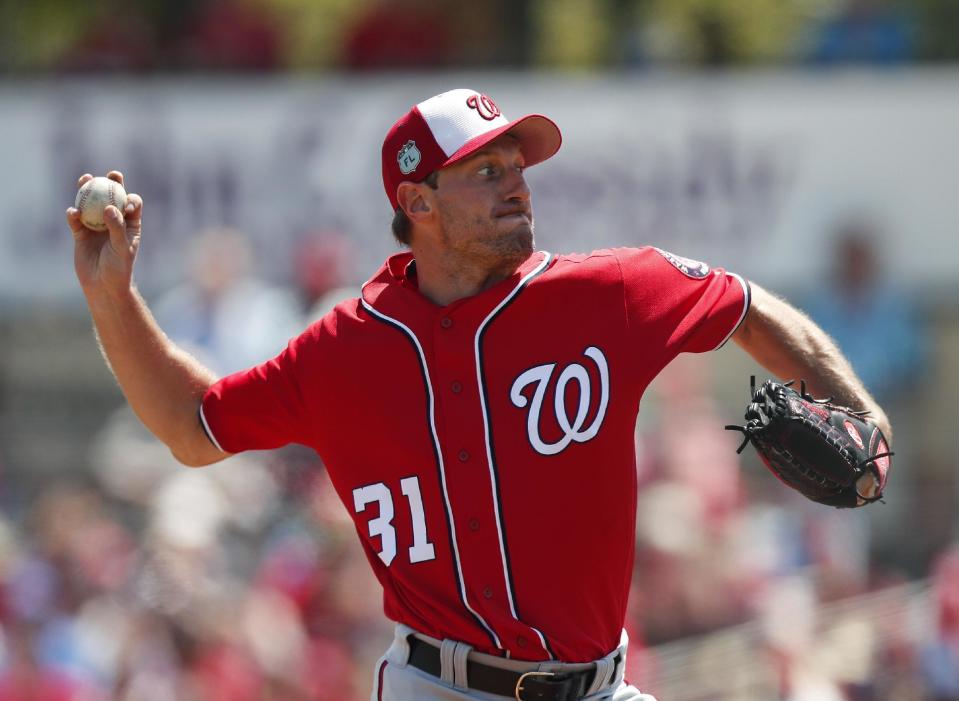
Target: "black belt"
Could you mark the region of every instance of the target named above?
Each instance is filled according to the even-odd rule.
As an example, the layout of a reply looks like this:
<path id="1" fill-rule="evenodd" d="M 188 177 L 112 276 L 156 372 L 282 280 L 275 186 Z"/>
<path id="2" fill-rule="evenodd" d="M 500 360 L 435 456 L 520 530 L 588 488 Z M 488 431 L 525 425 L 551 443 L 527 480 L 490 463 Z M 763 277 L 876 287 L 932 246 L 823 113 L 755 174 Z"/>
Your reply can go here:
<path id="1" fill-rule="evenodd" d="M 533 671 L 524 673 L 498 668 L 467 660 L 467 677 L 469 689 L 490 693 L 521 701 L 577 701 L 585 696 L 593 681 L 596 673 L 596 668 L 575 672 L 562 672 L 558 673 Z M 407 638 L 410 649 L 408 664 L 436 677 L 441 677 L 440 649 L 411 635 Z M 613 663 L 618 666 L 621 660 L 618 652 Z"/>

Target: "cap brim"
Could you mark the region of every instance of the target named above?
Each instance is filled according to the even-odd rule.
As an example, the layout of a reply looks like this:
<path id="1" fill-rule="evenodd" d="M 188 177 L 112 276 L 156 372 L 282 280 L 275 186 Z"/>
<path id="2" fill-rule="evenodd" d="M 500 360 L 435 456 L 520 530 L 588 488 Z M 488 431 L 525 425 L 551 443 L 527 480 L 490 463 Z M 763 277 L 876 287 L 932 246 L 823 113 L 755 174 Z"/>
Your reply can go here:
<path id="1" fill-rule="evenodd" d="M 482 147 L 504 134 L 510 133 L 519 140 L 526 166 L 531 166 L 542 162 L 553 156 L 560 148 L 562 141 L 562 135 L 557 125 L 551 120 L 543 115 L 531 114 L 512 121 L 507 124 L 482 134 L 467 142 L 447 159 L 440 167 L 446 167 L 463 159 L 482 149 Z"/>

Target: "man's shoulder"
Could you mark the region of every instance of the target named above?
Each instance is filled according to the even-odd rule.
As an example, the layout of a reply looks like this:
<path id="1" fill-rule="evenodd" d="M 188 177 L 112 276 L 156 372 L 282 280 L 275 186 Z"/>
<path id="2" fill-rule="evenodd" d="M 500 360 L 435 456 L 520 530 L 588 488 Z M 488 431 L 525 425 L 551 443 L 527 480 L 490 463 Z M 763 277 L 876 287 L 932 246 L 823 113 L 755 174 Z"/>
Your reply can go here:
<path id="1" fill-rule="evenodd" d="M 358 297 L 348 296 L 348 292 L 343 289 L 337 299 L 327 299 L 317 303 L 308 314 L 308 324 L 297 339 L 298 345 L 308 347 L 318 345 L 329 339 L 343 338 L 361 320 L 360 301 Z"/>
<path id="2" fill-rule="evenodd" d="M 655 249 L 645 246 L 643 247 L 627 247 L 603 248 L 584 253 L 575 252 L 555 255 L 554 260 L 550 267 L 550 271 L 554 274 L 546 277 L 556 279 L 566 276 L 599 275 L 605 273 L 620 276 L 623 265 L 633 265 L 636 261 L 654 254 Z"/>
<path id="3" fill-rule="evenodd" d="M 646 245 L 635 247 L 611 247 L 596 249 L 589 252 L 573 252 L 554 255 L 557 262 L 580 263 L 593 262 L 599 264 L 607 264 L 629 258 L 647 256 L 655 253 L 657 249 L 651 246 Z"/>

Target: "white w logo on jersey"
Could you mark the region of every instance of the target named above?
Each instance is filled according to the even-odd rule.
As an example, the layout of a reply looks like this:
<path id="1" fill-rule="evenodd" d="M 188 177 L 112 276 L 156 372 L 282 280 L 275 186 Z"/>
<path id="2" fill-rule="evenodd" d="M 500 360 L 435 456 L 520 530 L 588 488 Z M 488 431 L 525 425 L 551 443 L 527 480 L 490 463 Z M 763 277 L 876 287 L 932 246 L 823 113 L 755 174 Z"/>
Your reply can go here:
<path id="1" fill-rule="evenodd" d="M 557 363 L 549 363 L 537 366 L 523 372 L 513 383 L 510 394 L 512 404 L 523 409 L 530 402 L 521 392 L 530 384 L 537 382 L 527 420 L 528 437 L 534 449 L 541 454 L 549 456 L 560 453 L 573 441 L 583 443 L 592 439 L 598 434 L 605 416 L 609 395 L 609 380 L 607 360 L 598 348 L 591 346 L 584 351 L 584 355 L 592 360 L 598 369 L 600 381 L 600 398 L 597 413 L 588 428 L 584 429 L 592 393 L 590 376 L 583 364 L 571 363 L 560 373 L 555 386 L 554 408 L 556 419 L 564 437 L 553 443 L 544 443 L 539 432 L 540 413 L 549 382 Z M 571 422 L 566 409 L 566 397 L 567 387 L 574 379 L 579 385 L 579 404 L 574 418 Z"/>

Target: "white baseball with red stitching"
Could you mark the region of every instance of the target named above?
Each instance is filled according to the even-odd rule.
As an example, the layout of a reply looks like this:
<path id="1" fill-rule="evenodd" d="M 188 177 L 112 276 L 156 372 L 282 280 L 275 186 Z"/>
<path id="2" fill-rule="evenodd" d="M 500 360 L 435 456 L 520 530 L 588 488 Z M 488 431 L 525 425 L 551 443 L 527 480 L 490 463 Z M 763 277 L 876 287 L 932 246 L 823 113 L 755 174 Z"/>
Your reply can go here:
<path id="1" fill-rule="evenodd" d="M 78 191 L 75 206 L 81 212 L 81 221 L 88 228 L 99 231 L 105 231 L 104 210 L 107 205 L 112 205 L 118 208 L 122 216 L 127 200 L 127 195 L 123 187 L 115 181 L 105 177 L 94 177 L 83 185 Z"/>

